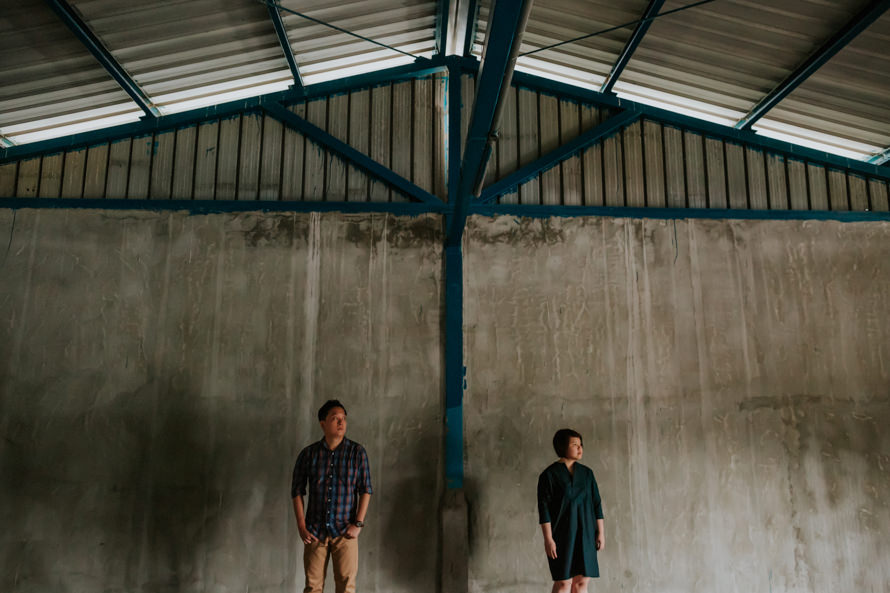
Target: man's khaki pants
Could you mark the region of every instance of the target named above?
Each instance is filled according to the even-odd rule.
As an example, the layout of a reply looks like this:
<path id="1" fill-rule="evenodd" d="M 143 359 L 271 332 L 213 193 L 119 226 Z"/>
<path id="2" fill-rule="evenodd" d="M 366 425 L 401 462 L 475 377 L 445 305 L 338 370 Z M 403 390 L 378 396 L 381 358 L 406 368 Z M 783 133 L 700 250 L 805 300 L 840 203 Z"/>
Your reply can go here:
<path id="1" fill-rule="evenodd" d="M 336 593 L 356 593 L 356 578 L 358 566 L 358 538 L 347 539 L 344 535 L 336 538 L 327 537 L 323 540 L 316 541 L 305 546 L 304 553 L 304 564 L 306 579 L 305 593 L 322 593 L 329 559 L 332 559 Z"/>

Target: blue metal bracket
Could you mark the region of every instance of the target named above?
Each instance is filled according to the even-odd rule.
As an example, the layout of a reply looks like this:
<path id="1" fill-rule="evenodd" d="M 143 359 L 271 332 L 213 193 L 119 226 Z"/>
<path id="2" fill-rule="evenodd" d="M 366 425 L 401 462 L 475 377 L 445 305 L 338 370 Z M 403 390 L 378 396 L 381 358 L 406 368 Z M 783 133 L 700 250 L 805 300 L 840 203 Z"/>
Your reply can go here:
<path id="1" fill-rule="evenodd" d="M 649 4 L 642 19 L 638 23 L 632 34 L 601 87 L 600 92 L 605 93 L 611 93 L 614 86 L 636 50 L 642 41 L 649 28 L 666 0 L 650 0 Z"/>
<path id="2" fill-rule="evenodd" d="M 302 89 L 304 85 L 302 79 L 287 33 L 287 31 L 277 5 L 273 3 L 267 3 L 267 8 L 284 55 L 290 69 L 294 81 L 293 88 L 298 89 Z"/>
<path id="3" fill-rule="evenodd" d="M 0 135 L 0 147 L 7 148 L 15 146 L 15 144 L 10 140 L 4 136 Z"/>
<path id="4" fill-rule="evenodd" d="M 454 216 L 450 218 L 446 234 L 447 245 L 459 245 L 462 237 L 469 205 L 484 175 L 488 159 L 491 153 L 490 135 L 495 124 L 498 106 L 502 95 L 509 87 L 514 57 L 514 46 L 518 45 L 531 0 L 495 2 L 494 11 L 490 20 L 483 59 L 477 79 L 476 94 L 461 164 L 458 194 L 453 204 Z"/>
<path id="5" fill-rule="evenodd" d="M 751 130 L 752 126 L 783 99 L 803 83 L 814 73 L 854 39 L 858 35 L 884 14 L 890 7 L 890 0 L 873 0 L 858 14 L 816 51 L 811 55 L 793 72 L 772 91 L 753 107 L 743 119 L 736 123 L 735 128 L 746 130 Z"/>
<path id="6" fill-rule="evenodd" d="M 890 147 L 876 155 L 872 157 L 868 160 L 869 163 L 877 165 L 883 165 L 886 163 L 890 162 Z"/>
<path id="7" fill-rule="evenodd" d="M 640 114 L 632 111 L 624 111 L 611 117 L 575 138 L 521 168 L 486 188 L 476 203 L 488 203 L 493 201 L 503 194 L 511 192 L 518 186 L 573 155 L 630 125 L 640 118 Z"/>
<path id="8" fill-rule="evenodd" d="M 46 0 L 59 17 L 102 65 L 120 86 L 145 113 L 148 118 L 156 118 L 160 113 L 147 96 L 76 12 L 66 0 Z"/>
<path id="9" fill-rule="evenodd" d="M 404 178 L 342 141 L 275 102 L 267 101 L 260 105 L 267 113 L 287 126 L 303 134 L 310 140 L 331 151 L 363 171 L 381 180 L 394 189 L 420 202 L 431 205 L 443 205 L 440 199 Z"/>

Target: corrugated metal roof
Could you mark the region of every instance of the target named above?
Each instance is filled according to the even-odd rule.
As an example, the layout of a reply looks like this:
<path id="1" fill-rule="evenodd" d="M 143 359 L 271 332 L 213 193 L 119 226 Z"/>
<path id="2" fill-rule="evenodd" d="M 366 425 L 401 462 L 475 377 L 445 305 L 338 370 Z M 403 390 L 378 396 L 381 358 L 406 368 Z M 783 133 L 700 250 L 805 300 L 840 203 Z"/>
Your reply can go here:
<path id="1" fill-rule="evenodd" d="M 719 0 L 698 5 L 690 0 L 667 0 L 614 87 L 616 95 L 727 125 L 732 126 L 870 2 L 863 0 L 782 0 Z M 890 51 L 890 15 L 885 14 L 753 126 L 760 133 L 864 160 L 890 146 Z M 597 90 L 603 83 L 649 3 L 645 0 L 618 2 L 569 0 L 553 0 L 535 4 L 528 24 L 517 69 Z M 483 1 L 474 53 L 480 56 L 491 2 Z M 587 38 L 540 51 L 536 50 L 592 34 Z"/>
<path id="2" fill-rule="evenodd" d="M 733 126 L 867 4 L 867 0 L 714 0 L 704 3 L 691 0 L 667 0 L 613 88 L 619 96 Z M 68 0 L 70 4 L 161 113 L 170 113 L 288 88 L 294 82 L 264 0 Z M 0 1 L 0 134 L 18 143 L 136 120 L 144 114 L 44 2 Z M 864 160 L 890 147 L 890 51 L 890 16 L 886 13 L 753 125 L 761 133 Z M 280 13 L 304 85 L 403 64 L 435 53 L 440 2 L 417 0 L 281 0 Z M 539 0 L 533 7 L 516 69 L 598 91 L 649 5 L 649 0 Z M 492 0 L 480 0 L 473 53 L 481 54 Z"/>

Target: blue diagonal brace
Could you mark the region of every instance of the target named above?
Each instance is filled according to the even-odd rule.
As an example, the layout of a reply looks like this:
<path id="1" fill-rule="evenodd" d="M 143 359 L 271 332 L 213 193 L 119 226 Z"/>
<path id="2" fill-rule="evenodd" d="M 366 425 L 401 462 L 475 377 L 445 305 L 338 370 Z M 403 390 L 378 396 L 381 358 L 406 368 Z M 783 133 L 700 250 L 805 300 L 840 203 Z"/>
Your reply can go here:
<path id="1" fill-rule="evenodd" d="M 290 69 L 294 82 L 293 87 L 296 89 L 302 89 L 304 85 L 302 79 L 287 33 L 285 26 L 278 7 L 276 3 L 267 3 L 266 5 L 284 55 Z"/>
<path id="2" fill-rule="evenodd" d="M 605 93 L 611 93 L 614 85 L 617 81 L 643 39 L 649 28 L 666 0 L 650 0 L 649 4 L 642 18 L 635 29 L 612 68 L 609 74 L 601 87 L 600 92 Z"/>
<path id="3" fill-rule="evenodd" d="M 483 191 L 476 203 L 487 203 L 496 200 L 499 196 L 511 192 L 521 184 L 531 179 L 587 147 L 592 145 L 628 126 L 635 122 L 640 116 L 640 112 L 624 111 L 613 116 L 553 150 L 489 186 Z"/>
<path id="4" fill-rule="evenodd" d="M 523 31 L 531 6 L 531 0 L 501 0 L 495 2 L 492 17 L 490 18 L 482 64 L 477 78 L 476 93 L 462 159 L 457 196 L 454 202 L 454 216 L 450 218 L 446 236 L 447 245 L 460 245 L 470 203 L 484 178 L 485 171 L 491 152 L 491 143 L 501 98 L 509 87 L 516 55 Z"/>
<path id="5" fill-rule="evenodd" d="M 74 34 L 86 47 L 122 88 L 145 113 L 148 118 L 157 117 L 160 113 L 148 97 L 77 13 L 66 0 L 46 0 L 49 5 Z"/>
<path id="6" fill-rule="evenodd" d="M 352 147 L 275 102 L 263 102 L 261 106 L 267 113 L 287 126 L 306 136 L 310 140 L 331 151 L 366 173 L 379 179 L 394 189 L 420 202 L 436 206 L 440 206 L 444 203 L 437 197 L 416 185 Z"/>
<path id="7" fill-rule="evenodd" d="M 824 44 L 772 91 L 750 110 L 748 114 L 736 124 L 735 128 L 746 130 L 750 130 L 754 124 L 783 99 L 797 88 L 822 66 L 853 40 L 858 35 L 884 14 L 890 7 L 890 0 L 873 0 L 858 14 Z"/>

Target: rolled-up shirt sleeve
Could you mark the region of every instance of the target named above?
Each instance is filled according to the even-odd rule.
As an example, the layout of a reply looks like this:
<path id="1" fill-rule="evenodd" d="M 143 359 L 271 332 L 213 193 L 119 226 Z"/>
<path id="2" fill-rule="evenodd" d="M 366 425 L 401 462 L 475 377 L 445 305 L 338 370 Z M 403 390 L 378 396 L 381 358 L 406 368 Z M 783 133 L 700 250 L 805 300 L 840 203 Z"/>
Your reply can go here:
<path id="1" fill-rule="evenodd" d="M 537 491 L 537 496 L 539 520 L 539 524 L 550 523 L 551 519 L 549 508 L 552 496 L 552 489 L 549 478 L 544 471 L 539 477 Z"/>
<path id="2" fill-rule="evenodd" d="M 372 488 L 370 466 L 367 454 L 364 448 L 360 447 L 357 457 L 358 462 L 356 486 L 356 491 L 360 494 L 370 494 L 373 492 Z"/>
<path id="3" fill-rule="evenodd" d="M 291 491 L 291 498 L 295 498 L 298 496 L 306 496 L 306 486 L 308 478 L 308 457 L 307 450 L 304 449 L 298 457 L 293 471 Z"/>

